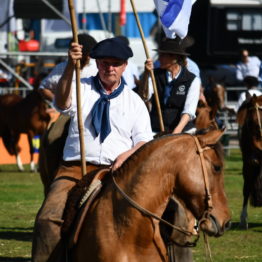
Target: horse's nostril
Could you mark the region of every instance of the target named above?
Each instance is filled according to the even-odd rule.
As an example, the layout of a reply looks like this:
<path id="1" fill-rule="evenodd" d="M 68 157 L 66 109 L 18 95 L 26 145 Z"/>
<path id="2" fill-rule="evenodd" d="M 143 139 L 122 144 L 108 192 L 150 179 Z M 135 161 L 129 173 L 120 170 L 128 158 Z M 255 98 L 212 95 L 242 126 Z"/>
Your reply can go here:
<path id="1" fill-rule="evenodd" d="M 224 228 L 224 230 L 229 230 L 231 227 L 232 223 L 229 219 L 229 221 L 225 223 Z"/>

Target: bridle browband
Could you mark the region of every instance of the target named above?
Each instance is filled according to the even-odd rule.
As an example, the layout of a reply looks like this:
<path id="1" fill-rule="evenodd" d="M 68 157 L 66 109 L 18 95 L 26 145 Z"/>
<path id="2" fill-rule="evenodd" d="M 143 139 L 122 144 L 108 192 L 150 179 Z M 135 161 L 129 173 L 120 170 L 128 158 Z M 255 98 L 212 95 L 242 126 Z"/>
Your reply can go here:
<path id="1" fill-rule="evenodd" d="M 210 213 L 213 208 L 212 203 L 212 198 L 209 189 L 209 183 L 208 176 L 203 154 L 204 151 L 207 150 L 211 149 L 210 147 L 206 147 L 202 148 L 197 137 L 196 136 L 192 136 L 194 139 L 197 149 L 197 153 L 199 154 L 201 163 L 204 182 L 206 195 L 207 207 L 202 216 L 198 223 L 200 223 L 209 218 Z M 176 226 L 172 224 L 153 213 L 146 209 L 142 207 L 132 199 L 120 188 L 115 179 L 113 175 L 112 176 L 113 183 L 120 194 L 135 208 L 145 215 L 156 219 L 161 222 L 182 233 L 188 236 L 192 236 L 194 235 L 192 232 L 188 231 L 181 227 Z M 187 242 L 187 246 L 191 247 L 195 246 L 199 238 L 199 232 L 197 232 L 197 237 L 194 242 L 190 243 L 191 242 Z"/>

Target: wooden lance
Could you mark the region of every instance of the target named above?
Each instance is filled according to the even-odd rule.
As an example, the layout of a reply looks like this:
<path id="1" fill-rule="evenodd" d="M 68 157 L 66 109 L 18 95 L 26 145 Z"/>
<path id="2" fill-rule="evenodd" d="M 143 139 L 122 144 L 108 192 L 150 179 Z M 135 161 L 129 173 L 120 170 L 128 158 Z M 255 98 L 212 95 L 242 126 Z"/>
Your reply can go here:
<path id="1" fill-rule="evenodd" d="M 153 70 L 150 70 L 150 74 L 152 81 L 154 93 L 157 110 L 159 118 L 160 130 L 163 131 L 164 131 L 164 127 L 162 115 L 161 110 L 158 93 L 157 89 L 156 84 L 155 78 Z M 146 58 L 148 59 L 150 58 L 144 35 L 141 25 L 136 9 L 135 5 L 133 0 L 130 0 L 135 17 L 140 33 L 143 44 L 145 50 Z"/>
<path id="2" fill-rule="evenodd" d="M 81 161 L 81 166 L 82 175 L 83 177 L 86 173 L 86 167 L 85 152 L 84 135 L 84 131 L 82 117 L 81 99 L 80 78 L 80 70 L 81 70 L 80 66 L 80 62 L 79 58 L 76 62 L 75 68 L 76 76 L 76 87 L 77 107 L 78 126 L 79 132 L 80 147 Z M 75 15 L 74 0 L 68 0 L 69 11 L 70 13 L 71 22 L 73 37 L 73 42 L 74 42 L 78 43 L 78 39 L 77 26 L 76 19 Z"/>

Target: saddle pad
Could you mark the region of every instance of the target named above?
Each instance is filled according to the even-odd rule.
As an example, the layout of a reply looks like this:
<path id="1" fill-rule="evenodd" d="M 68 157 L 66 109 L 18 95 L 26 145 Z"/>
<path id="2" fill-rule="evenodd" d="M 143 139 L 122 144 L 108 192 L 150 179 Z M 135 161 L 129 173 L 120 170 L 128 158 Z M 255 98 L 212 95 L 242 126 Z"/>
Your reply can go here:
<path id="1" fill-rule="evenodd" d="M 74 223 L 74 228 L 71 235 L 69 239 L 69 246 L 67 247 L 71 248 L 77 243 L 78 237 L 81 230 L 82 225 L 88 211 L 91 205 L 98 194 L 101 190 L 103 184 L 102 183 L 102 179 L 103 179 L 105 175 L 109 173 L 110 169 L 103 169 L 98 171 L 91 183 L 86 192 L 82 198 L 79 204 L 79 211 L 77 215 L 76 221 Z"/>

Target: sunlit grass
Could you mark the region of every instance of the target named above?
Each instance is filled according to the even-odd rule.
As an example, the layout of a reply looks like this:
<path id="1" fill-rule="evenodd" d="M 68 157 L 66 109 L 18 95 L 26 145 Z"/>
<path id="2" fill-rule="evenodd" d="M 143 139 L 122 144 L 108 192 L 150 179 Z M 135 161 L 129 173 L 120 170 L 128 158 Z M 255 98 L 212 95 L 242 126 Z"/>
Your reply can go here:
<path id="1" fill-rule="evenodd" d="M 31 243 L 33 227 L 35 216 L 43 200 L 43 190 L 39 175 L 38 173 L 30 173 L 27 166 L 28 172 L 17 172 L 16 166 L 0 166 L 0 199 L 1 203 L 0 208 L 0 261 L 6 262 L 11 261 L 30 261 Z M 243 182 L 241 172 L 242 164 L 239 150 L 231 150 L 230 155 L 225 158 L 225 188 L 227 193 L 229 206 L 232 214 L 232 228 L 223 236 L 219 238 L 209 238 L 212 255 L 214 262 L 233 262 L 237 261 L 246 262 L 258 262 L 262 261 L 261 243 L 262 243 L 262 208 L 248 208 L 249 220 L 249 230 L 240 230 L 238 227 L 239 219 L 242 203 L 242 190 Z M 193 247 L 194 261 L 199 262 L 206 261 L 203 237 L 202 235 L 196 248 Z"/>

